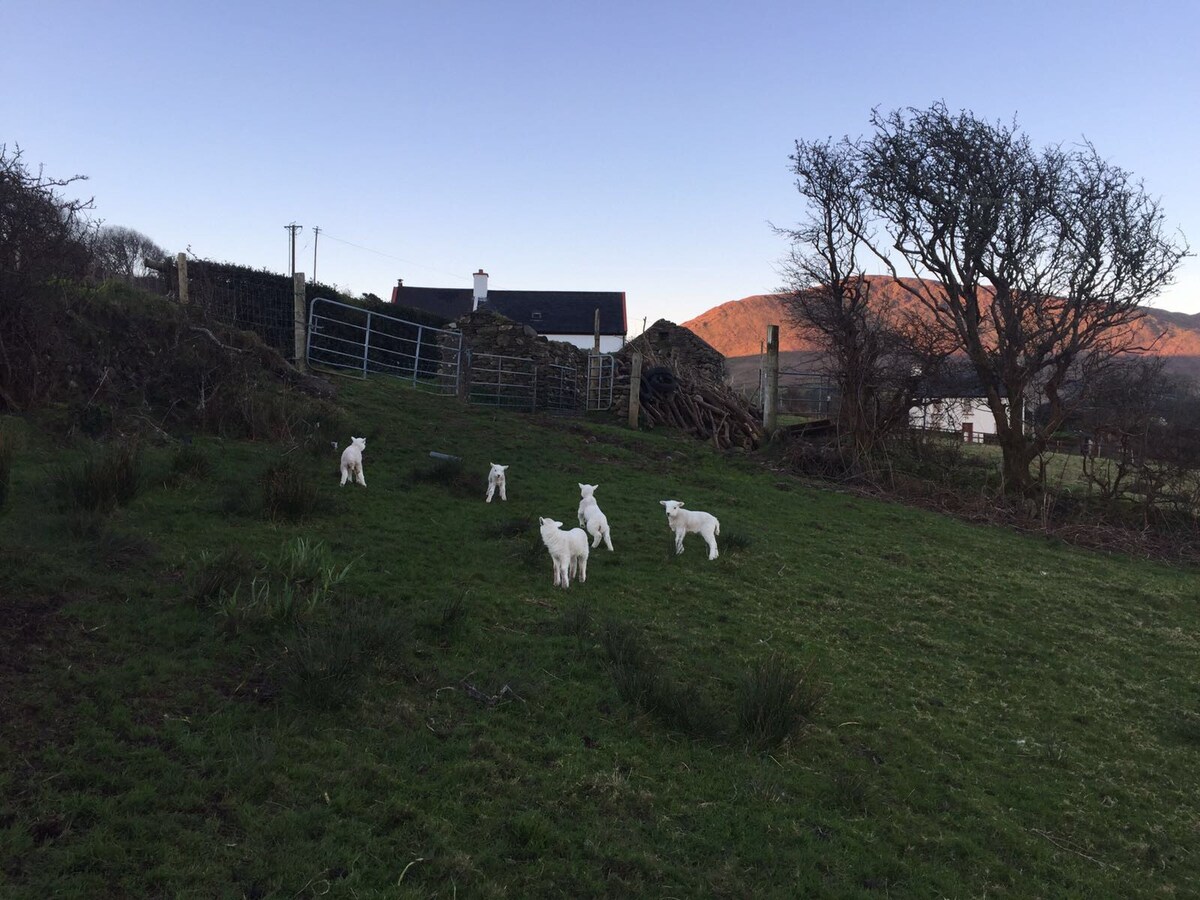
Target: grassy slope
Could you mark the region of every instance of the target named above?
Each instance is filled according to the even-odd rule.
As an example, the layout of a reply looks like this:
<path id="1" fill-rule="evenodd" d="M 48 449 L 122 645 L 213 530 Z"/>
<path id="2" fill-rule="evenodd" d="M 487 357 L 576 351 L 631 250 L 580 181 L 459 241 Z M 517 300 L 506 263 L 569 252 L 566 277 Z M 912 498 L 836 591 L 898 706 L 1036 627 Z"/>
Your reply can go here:
<path id="1" fill-rule="evenodd" d="M 282 449 L 262 444 L 200 442 L 216 464 L 210 479 L 164 487 L 166 451 L 149 456 L 157 483 L 113 519 L 112 530 L 153 542 L 124 563 L 95 541 L 71 538 L 38 489 L 50 473 L 29 449 L 17 457 L 9 508 L 0 518 L 0 626 L 21 649 L 0 666 L 0 894 L 17 897 L 134 895 L 237 896 L 630 896 L 1123 896 L 1189 892 L 1200 880 L 1197 844 L 1200 741 L 1196 573 L 1079 551 L 914 510 L 819 490 L 668 436 L 464 408 L 381 382 L 343 385 L 353 433 L 367 435 L 366 489 L 336 488 L 336 454 L 305 457 L 332 509 L 296 526 L 229 511 Z M 227 633 L 213 609 L 186 599 L 199 552 L 235 546 L 270 554 L 296 534 L 324 539 L 340 562 L 358 561 L 338 590 L 335 616 L 311 623 L 310 635 L 349 615 L 386 616 L 405 635 L 402 652 L 365 682 L 351 708 L 322 713 L 280 686 L 300 636 L 286 626 Z M 641 630 L 673 678 L 698 689 L 731 724 L 735 684 L 746 665 L 772 654 L 813 663 L 829 694 L 811 729 L 770 754 L 751 751 L 730 730 L 685 737 L 619 699 L 596 635 L 607 617 Z M 617 552 L 593 551 L 587 584 L 557 591 L 533 528 L 505 538 L 504 527 L 545 514 L 572 524 L 580 481 L 597 482 Z M 719 515 L 728 547 L 711 563 L 694 535 L 676 558 L 658 501 L 672 497 Z M 433 449 L 463 455 L 474 489 L 459 491 L 409 477 Z M 482 503 L 488 462 L 509 463 L 509 503 Z M 590 628 L 566 627 L 564 614 L 590 609 Z M 494 707 L 471 698 L 467 683 L 490 696 L 511 689 Z"/>

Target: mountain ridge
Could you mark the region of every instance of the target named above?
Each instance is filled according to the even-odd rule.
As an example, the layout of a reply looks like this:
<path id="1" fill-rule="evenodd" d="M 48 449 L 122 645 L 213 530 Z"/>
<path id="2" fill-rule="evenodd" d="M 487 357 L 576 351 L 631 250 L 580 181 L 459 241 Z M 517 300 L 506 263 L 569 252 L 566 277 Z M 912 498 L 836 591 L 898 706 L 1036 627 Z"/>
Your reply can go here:
<path id="1" fill-rule="evenodd" d="M 780 325 L 780 353 L 818 354 L 821 350 L 816 342 L 800 333 L 790 322 L 782 293 L 752 295 L 718 305 L 681 324 L 730 359 L 759 355 L 764 350 L 767 326 L 773 324 Z M 1189 314 L 1147 307 L 1146 315 L 1137 325 L 1138 340 L 1144 346 L 1154 345 L 1153 355 L 1164 357 L 1169 371 L 1200 378 L 1200 314 Z M 882 290 L 884 301 L 913 309 L 921 309 L 909 294 L 885 277 L 874 278 L 873 290 Z"/>

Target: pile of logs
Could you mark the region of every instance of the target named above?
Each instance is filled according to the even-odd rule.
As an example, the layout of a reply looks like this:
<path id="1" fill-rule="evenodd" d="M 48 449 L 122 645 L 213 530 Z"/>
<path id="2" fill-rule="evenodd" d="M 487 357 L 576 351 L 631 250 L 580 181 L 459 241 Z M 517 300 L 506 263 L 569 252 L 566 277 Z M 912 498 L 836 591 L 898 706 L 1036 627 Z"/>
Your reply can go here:
<path id="1" fill-rule="evenodd" d="M 752 450 L 758 446 L 763 435 L 758 416 L 734 391 L 724 384 L 703 379 L 681 372 L 674 372 L 672 378 L 653 377 L 662 370 L 650 369 L 643 378 L 640 393 L 641 418 L 646 425 L 676 427 L 703 440 L 710 440 L 717 449 L 743 448 Z"/>

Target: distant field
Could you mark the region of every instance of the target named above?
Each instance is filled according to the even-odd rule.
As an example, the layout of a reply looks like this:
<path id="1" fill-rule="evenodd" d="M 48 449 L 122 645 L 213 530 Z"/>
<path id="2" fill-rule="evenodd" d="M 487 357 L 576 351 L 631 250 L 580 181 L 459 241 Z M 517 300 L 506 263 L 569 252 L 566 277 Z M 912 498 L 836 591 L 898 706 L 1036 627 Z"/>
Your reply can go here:
<path id="1" fill-rule="evenodd" d="M 337 455 L 325 437 L 302 449 L 198 437 L 191 449 L 147 447 L 142 491 L 99 523 L 58 511 L 52 486 L 89 451 L 9 420 L 4 427 L 22 435 L 0 528 L 0 892 L 3 897 L 1113 897 L 1193 895 L 1200 880 L 1199 582 L 1195 571 L 1076 550 L 1058 543 L 824 490 L 665 432 L 633 433 L 611 425 L 469 409 L 388 383 L 340 379 L 347 434 L 366 435 L 366 489 L 337 486 Z M 573 524 L 582 481 L 598 484 L 616 552 L 592 551 L 586 583 L 556 590 L 535 528 L 539 515 Z M 822 700 L 784 742 L 760 741 L 739 722 L 751 671 L 803 672 Z M 659 499 L 678 499 L 721 518 L 721 558 L 708 562 L 695 535 L 675 557 Z M 281 493 L 314 510 L 300 522 L 262 516 L 262 477 L 271 466 Z M 508 502 L 483 503 L 489 462 L 508 464 Z M 429 450 L 462 456 L 462 470 L 435 467 Z"/>

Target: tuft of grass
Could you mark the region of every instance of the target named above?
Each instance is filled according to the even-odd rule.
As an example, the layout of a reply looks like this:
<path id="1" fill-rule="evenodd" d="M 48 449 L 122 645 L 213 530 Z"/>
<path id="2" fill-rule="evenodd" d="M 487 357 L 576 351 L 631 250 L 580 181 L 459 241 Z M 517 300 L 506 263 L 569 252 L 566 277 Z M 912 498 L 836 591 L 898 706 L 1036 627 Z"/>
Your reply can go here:
<path id="1" fill-rule="evenodd" d="M 730 531 L 724 533 L 718 537 L 719 549 L 722 554 L 735 554 L 746 550 L 752 546 L 753 540 L 750 536 L 742 532 L 736 531 Z"/>
<path id="2" fill-rule="evenodd" d="M 356 639 L 355 629 L 340 622 L 332 626 L 298 629 L 286 648 L 281 676 L 284 693 L 298 703 L 324 710 L 335 710 L 347 707 L 360 695 L 360 685 L 367 672 L 367 654 Z"/>
<path id="3" fill-rule="evenodd" d="M 251 577 L 255 569 L 255 559 L 240 546 L 231 546 L 218 553 L 201 551 L 198 568 L 191 578 L 190 595 L 195 602 L 203 604 L 215 601 L 227 594 L 232 593 L 243 580 Z"/>
<path id="4" fill-rule="evenodd" d="M 212 462 L 210 458 L 203 450 L 190 444 L 184 444 L 176 449 L 171 459 L 171 475 L 174 480 L 188 480 L 199 481 L 209 477 L 212 470 Z"/>
<path id="5" fill-rule="evenodd" d="M 236 632 L 248 625 L 262 622 L 293 623 L 311 618 L 320 610 L 329 606 L 337 587 L 344 581 L 353 566 L 353 562 L 340 567 L 333 562 L 331 553 L 323 542 L 297 538 L 283 544 L 275 556 L 253 560 L 234 547 L 212 557 L 202 553 L 200 567 L 193 579 L 191 594 L 198 602 L 213 604 L 227 631 Z"/>
<path id="6" fill-rule="evenodd" d="M 362 682 L 373 670 L 394 668 L 403 657 L 411 634 L 411 625 L 393 610 L 382 611 L 357 604 L 334 619 L 302 626 L 284 643 L 281 670 L 282 690 L 296 703 L 322 710 L 335 710 L 352 706 L 360 695 Z"/>
<path id="7" fill-rule="evenodd" d="M 580 648 L 591 632 L 592 628 L 593 618 L 591 605 L 585 601 L 575 603 L 564 609 L 560 615 L 559 624 L 561 632 L 566 635 L 575 637 Z"/>
<path id="8" fill-rule="evenodd" d="M 298 521 L 310 516 L 317 510 L 319 503 L 318 487 L 313 480 L 291 457 L 276 462 L 265 471 L 261 478 L 263 515 L 268 519 Z"/>
<path id="9" fill-rule="evenodd" d="M 465 463 L 460 459 L 443 459 L 431 458 L 428 464 L 414 468 L 410 474 L 409 481 L 413 484 L 430 484 L 441 488 L 457 496 L 473 496 L 477 494 L 482 498 L 486 491 L 486 485 L 465 470 Z"/>
<path id="10" fill-rule="evenodd" d="M 812 663 L 802 667 L 795 667 L 777 655 L 773 655 L 748 668 L 738 683 L 735 705 L 738 730 L 758 748 L 768 748 L 778 745 L 805 726 L 823 702 L 825 688 L 815 680 Z"/>
<path id="11" fill-rule="evenodd" d="M 467 591 L 463 593 L 449 596 L 437 607 L 432 618 L 427 623 L 428 627 L 444 641 L 448 641 L 460 634 L 468 616 Z"/>
<path id="12" fill-rule="evenodd" d="M 153 558 L 158 550 L 157 546 L 150 540 L 136 533 L 124 532 L 104 531 L 99 536 L 96 547 L 96 558 L 109 570 L 126 570 L 141 561 Z"/>
<path id="13" fill-rule="evenodd" d="M 80 464 L 59 468 L 52 477 L 51 489 L 60 510 L 69 513 L 75 511 L 107 514 L 117 507 L 126 505 L 135 498 L 140 488 L 143 462 L 140 446 L 134 442 L 109 445 L 103 452 L 90 454 Z"/>
<path id="14" fill-rule="evenodd" d="M 11 467 L 15 456 L 15 441 L 8 435 L 6 431 L 0 430 L 0 512 L 5 508 L 10 490 Z"/>
<path id="15" fill-rule="evenodd" d="M 538 527 L 535 519 L 528 516 L 509 518 L 494 522 L 484 522 L 481 530 L 483 535 L 490 538 L 504 540 L 528 536 L 531 532 L 538 535 Z"/>
<path id="16" fill-rule="evenodd" d="M 1175 733 L 1186 742 L 1193 744 L 1200 745 L 1200 715 L 1186 711 L 1180 711 L 1174 715 L 1173 724 Z"/>
<path id="17" fill-rule="evenodd" d="M 719 718 L 708 699 L 694 686 L 677 681 L 664 674 L 661 662 L 636 631 L 627 624 L 609 620 L 601 629 L 601 643 L 610 663 L 610 672 L 619 696 L 670 728 L 695 737 L 718 737 L 722 731 Z"/>

